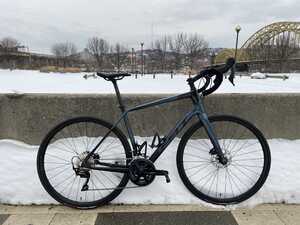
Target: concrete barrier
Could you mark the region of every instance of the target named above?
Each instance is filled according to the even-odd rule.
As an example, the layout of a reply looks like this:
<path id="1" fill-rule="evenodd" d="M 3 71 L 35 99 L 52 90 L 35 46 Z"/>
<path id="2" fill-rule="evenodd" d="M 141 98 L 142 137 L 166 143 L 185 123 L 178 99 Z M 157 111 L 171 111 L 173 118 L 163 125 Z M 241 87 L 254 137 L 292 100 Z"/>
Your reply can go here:
<path id="1" fill-rule="evenodd" d="M 0 94 L 0 139 L 13 139 L 23 141 L 29 144 L 39 144 L 50 128 L 62 121 L 69 118 L 79 116 L 90 116 L 102 118 L 111 122 L 116 121 L 120 114 L 114 95 L 84 94 L 80 95 L 68 94 L 27 94 L 23 95 L 5 94 Z M 246 119 L 252 122 L 264 133 L 267 138 L 277 138 L 300 139 L 300 94 L 217 94 L 205 98 L 205 105 L 210 115 L 215 114 L 232 114 Z M 155 107 L 130 114 L 130 118 L 136 135 L 141 136 L 152 136 L 156 130 L 163 135 L 191 108 L 191 102 L 187 100 L 175 102 L 161 107 Z M 168 95 L 144 95 L 123 95 L 125 103 L 128 107 L 145 102 L 167 96 Z"/>

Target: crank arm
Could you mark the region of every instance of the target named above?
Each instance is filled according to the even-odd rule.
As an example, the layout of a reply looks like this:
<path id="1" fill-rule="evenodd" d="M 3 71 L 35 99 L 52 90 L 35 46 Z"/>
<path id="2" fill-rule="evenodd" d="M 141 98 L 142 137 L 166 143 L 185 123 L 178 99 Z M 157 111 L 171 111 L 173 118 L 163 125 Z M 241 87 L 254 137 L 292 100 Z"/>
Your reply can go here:
<path id="1" fill-rule="evenodd" d="M 149 173 L 157 176 L 165 176 L 166 180 L 167 183 L 171 182 L 170 181 L 169 175 L 167 174 L 169 174 L 168 171 L 164 170 L 157 170 L 153 171 L 152 173 Z"/>

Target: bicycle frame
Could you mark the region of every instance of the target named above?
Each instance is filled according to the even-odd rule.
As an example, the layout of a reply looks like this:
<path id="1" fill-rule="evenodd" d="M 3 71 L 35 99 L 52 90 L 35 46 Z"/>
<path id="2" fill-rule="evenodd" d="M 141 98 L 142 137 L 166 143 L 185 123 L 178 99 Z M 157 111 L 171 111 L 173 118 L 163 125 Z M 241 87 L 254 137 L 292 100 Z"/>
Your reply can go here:
<path id="1" fill-rule="evenodd" d="M 187 124 L 194 116 L 198 117 L 199 121 L 201 121 L 218 155 L 223 156 L 219 143 L 212 127 L 208 119 L 203 103 L 203 99 L 202 95 L 198 93 L 193 83 L 189 83 L 191 91 L 178 95 L 164 98 L 146 103 L 142 104 L 126 110 L 122 100 L 118 86 L 115 80 L 112 80 L 119 104 L 119 108 L 121 109 L 122 115 L 113 126 L 103 137 L 100 141 L 88 155 L 86 158 L 86 160 L 93 154 L 115 127 L 117 127 L 123 120 L 125 125 L 132 149 L 131 149 L 133 156 L 136 156 L 138 151 L 137 147 L 138 145 L 135 140 L 134 134 L 129 121 L 128 116 L 129 113 L 147 108 L 165 104 L 181 100 L 190 98 L 192 101 L 194 106 L 193 110 L 187 113 L 181 120 L 177 122 L 174 128 L 170 130 L 168 134 L 164 138 L 163 144 L 159 145 L 149 158 L 150 161 L 155 162 L 173 140 L 177 135 Z M 100 165 L 111 166 L 111 168 L 103 167 L 88 167 L 96 170 L 102 170 L 116 172 L 126 172 L 127 166 L 117 166 L 113 164 L 107 163 L 103 163 L 99 162 Z"/>

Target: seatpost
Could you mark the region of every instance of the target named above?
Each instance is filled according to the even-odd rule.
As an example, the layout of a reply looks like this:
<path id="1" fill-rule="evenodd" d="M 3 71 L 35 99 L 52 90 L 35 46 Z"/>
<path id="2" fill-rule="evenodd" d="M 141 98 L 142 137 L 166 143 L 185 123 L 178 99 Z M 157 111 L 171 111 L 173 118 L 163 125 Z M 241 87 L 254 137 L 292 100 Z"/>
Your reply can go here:
<path id="1" fill-rule="evenodd" d="M 116 80 L 112 80 L 113 85 L 116 93 L 119 105 L 119 109 L 120 108 L 122 113 L 126 112 L 125 111 L 125 107 L 122 100 L 119 89 L 117 83 L 117 81 Z"/>

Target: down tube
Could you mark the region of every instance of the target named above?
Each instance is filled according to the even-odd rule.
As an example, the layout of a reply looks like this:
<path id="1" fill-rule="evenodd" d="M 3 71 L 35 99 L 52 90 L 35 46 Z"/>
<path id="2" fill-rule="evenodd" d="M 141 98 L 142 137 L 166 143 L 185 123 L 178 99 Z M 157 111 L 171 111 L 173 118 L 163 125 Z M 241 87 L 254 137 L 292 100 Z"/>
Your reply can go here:
<path id="1" fill-rule="evenodd" d="M 155 162 L 168 146 L 173 140 L 176 136 L 186 125 L 192 118 L 194 116 L 199 113 L 201 113 L 197 110 L 193 110 L 185 115 L 183 119 L 176 123 L 176 125 L 168 134 L 165 138 L 165 142 L 155 150 L 155 152 L 150 156 L 149 160 L 153 162 Z"/>

